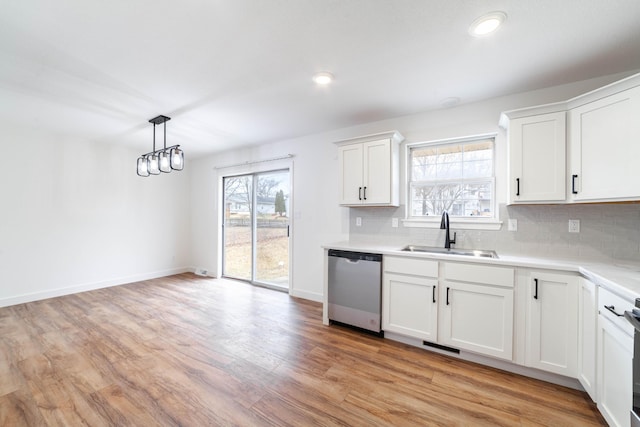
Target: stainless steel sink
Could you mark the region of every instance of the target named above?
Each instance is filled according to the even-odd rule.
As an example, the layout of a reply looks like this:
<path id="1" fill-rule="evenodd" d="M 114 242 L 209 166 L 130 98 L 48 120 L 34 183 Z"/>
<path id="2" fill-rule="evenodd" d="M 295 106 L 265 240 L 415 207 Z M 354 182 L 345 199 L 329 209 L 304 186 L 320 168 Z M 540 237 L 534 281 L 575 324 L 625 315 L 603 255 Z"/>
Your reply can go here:
<path id="1" fill-rule="evenodd" d="M 449 249 L 438 247 L 434 247 L 413 245 L 409 245 L 401 249 L 401 251 L 443 254 L 458 255 L 475 257 L 494 258 L 499 258 L 496 252 L 492 250 L 485 250 L 463 249 L 453 248 Z"/>

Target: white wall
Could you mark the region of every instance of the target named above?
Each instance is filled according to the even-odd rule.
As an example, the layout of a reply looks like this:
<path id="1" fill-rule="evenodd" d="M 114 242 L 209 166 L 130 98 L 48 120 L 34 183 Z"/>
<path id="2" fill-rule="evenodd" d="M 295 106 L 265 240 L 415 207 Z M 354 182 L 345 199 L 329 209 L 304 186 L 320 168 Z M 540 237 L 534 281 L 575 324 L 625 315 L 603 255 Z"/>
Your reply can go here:
<path id="1" fill-rule="evenodd" d="M 293 274 L 291 291 L 293 295 L 320 301 L 322 297 L 323 263 L 321 244 L 349 239 L 349 208 L 338 207 L 337 186 L 338 161 L 336 147 L 333 142 L 341 139 L 397 129 L 405 136 L 407 142 L 417 142 L 497 132 L 496 146 L 497 153 L 496 166 L 497 196 L 499 203 L 506 200 L 506 134 L 498 128 L 499 115 L 503 111 L 565 100 L 622 78 L 633 73 L 624 73 L 537 91 L 501 97 L 478 103 L 442 110 L 401 117 L 245 149 L 211 156 L 192 163 L 192 245 L 194 265 L 219 273 L 218 250 L 220 225 L 217 219 L 216 204 L 220 197 L 216 183 L 217 167 L 250 161 L 257 161 L 294 153 L 293 226 Z"/>
<path id="2" fill-rule="evenodd" d="M 113 145 L 88 141 L 75 141 L 32 130 L 14 127 L 5 122 L 0 147 L 5 155 L 11 157 L 0 166 L 1 193 L 0 230 L 0 306 L 170 274 L 190 267 L 190 190 L 188 173 L 179 172 L 146 178 L 135 175 L 135 160 L 139 154 Z"/>
<path id="3" fill-rule="evenodd" d="M 219 273 L 218 171 L 215 167 L 293 154 L 293 254 L 292 295 L 316 300 L 322 299 L 323 265 L 321 244 L 349 238 L 349 209 L 337 206 L 337 149 L 333 142 L 340 139 L 397 129 L 411 142 L 430 140 L 499 131 L 497 168 L 498 198 L 504 202 L 506 163 L 504 133 L 498 130 L 497 124 L 500 111 L 563 100 L 631 74 L 627 73 L 534 92 L 508 96 L 446 110 L 417 114 L 220 154 L 188 162 L 183 172 L 146 178 L 135 176 L 135 159 L 140 154 L 111 144 L 72 140 L 4 123 L 0 149 L 11 156 L 0 168 L 0 306 L 171 274 L 199 266 Z"/>
<path id="4" fill-rule="evenodd" d="M 291 163 L 293 176 L 291 227 L 292 237 L 292 273 L 290 290 L 292 295 L 319 301 L 322 297 L 321 286 L 323 274 L 321 261 L 322 257 L 321 243 L 332 241 L 348 239 L 348 209 L 338 207 L 337 183 L 337 153 L 324 137 L 318 136 L 225 153 L 193 162 L 190 166 L 192 175 L 192 233 L 193 265 L 221 274 L 221 268 L 218 262 L 220 238 L 219 205 L 222 201 L 218 182 L 223 175 L 260 170 L 279 169 Z M 242 163 L 280 157 L 293 154 L 293 159 L 273 162 L 267 162 L 245 167 L 226 167 Z"/>

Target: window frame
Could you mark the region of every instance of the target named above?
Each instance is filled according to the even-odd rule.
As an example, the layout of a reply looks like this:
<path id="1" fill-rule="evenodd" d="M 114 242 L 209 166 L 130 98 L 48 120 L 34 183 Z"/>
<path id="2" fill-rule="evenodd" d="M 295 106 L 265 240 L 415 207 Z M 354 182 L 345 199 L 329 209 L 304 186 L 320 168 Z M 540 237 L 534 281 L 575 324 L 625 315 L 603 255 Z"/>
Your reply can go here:
<path id="1" fill-rule="evenodd" d="M 474 181 L 490 182 L 492 197 L 492 208 L 493 216 L 461 217 L 450 217 L 450 223 L 458 228 L 463 229 L 500 230 L 502 223 L 499 219 L 498 205 L 496 191 L 496 145 L 497 133 L 489 133 L 462 137 L 445 139 L 411 143 L 405 145 L 405 213 L 405 217 L 402 221 L 405 227 L 439 228 L 441 220 L 440 215 L 428 216 L 412 216 L 412 159 L 411 157 L 412 149 L 423 147 L 451 145 L 471 143 L 477 141 L 489 139 L 493 139 L 492 173 L 490 178 L 479 178 Z M 471 183 L 475 179 L 463 180 L 459 180 L 455 179 L 450 182 Z"/>

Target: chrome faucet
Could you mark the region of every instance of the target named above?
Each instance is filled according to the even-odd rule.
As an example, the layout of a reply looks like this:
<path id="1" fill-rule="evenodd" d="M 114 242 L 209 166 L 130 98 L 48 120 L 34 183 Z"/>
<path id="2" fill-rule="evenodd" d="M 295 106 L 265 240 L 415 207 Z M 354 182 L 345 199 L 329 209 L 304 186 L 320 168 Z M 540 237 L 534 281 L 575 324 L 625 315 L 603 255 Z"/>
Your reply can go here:
<path id="1" fill-rule="evenodd" d="M 456 244 L 456 232 L 454 232 L 454 236 L 452 240 L 450 237 L 450 231 L 449 216 L 447 210 L 443 211 L 440 228 L 446 230 L 445 235 L 445 241 L 444 248 L 449 249 L 451 248 L 451 244 Z"/>

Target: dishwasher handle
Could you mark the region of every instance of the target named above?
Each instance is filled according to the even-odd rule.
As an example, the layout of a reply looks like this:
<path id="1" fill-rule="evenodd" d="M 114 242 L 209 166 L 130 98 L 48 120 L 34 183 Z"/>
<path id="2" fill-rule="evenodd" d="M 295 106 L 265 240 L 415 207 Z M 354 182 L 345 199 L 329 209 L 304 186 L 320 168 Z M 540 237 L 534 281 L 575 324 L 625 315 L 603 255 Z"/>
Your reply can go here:
<path id="1" fill-rule="evenodd" d="M 365 253 L 349 251 L 339 250 L 333 249 L 329 249 L 328 254 L 329 257 L 345 258 L 352 261 L 361 261 L 359 260 L 378 262 L 382 262 L 382 255 L 380 254 Z"/>

